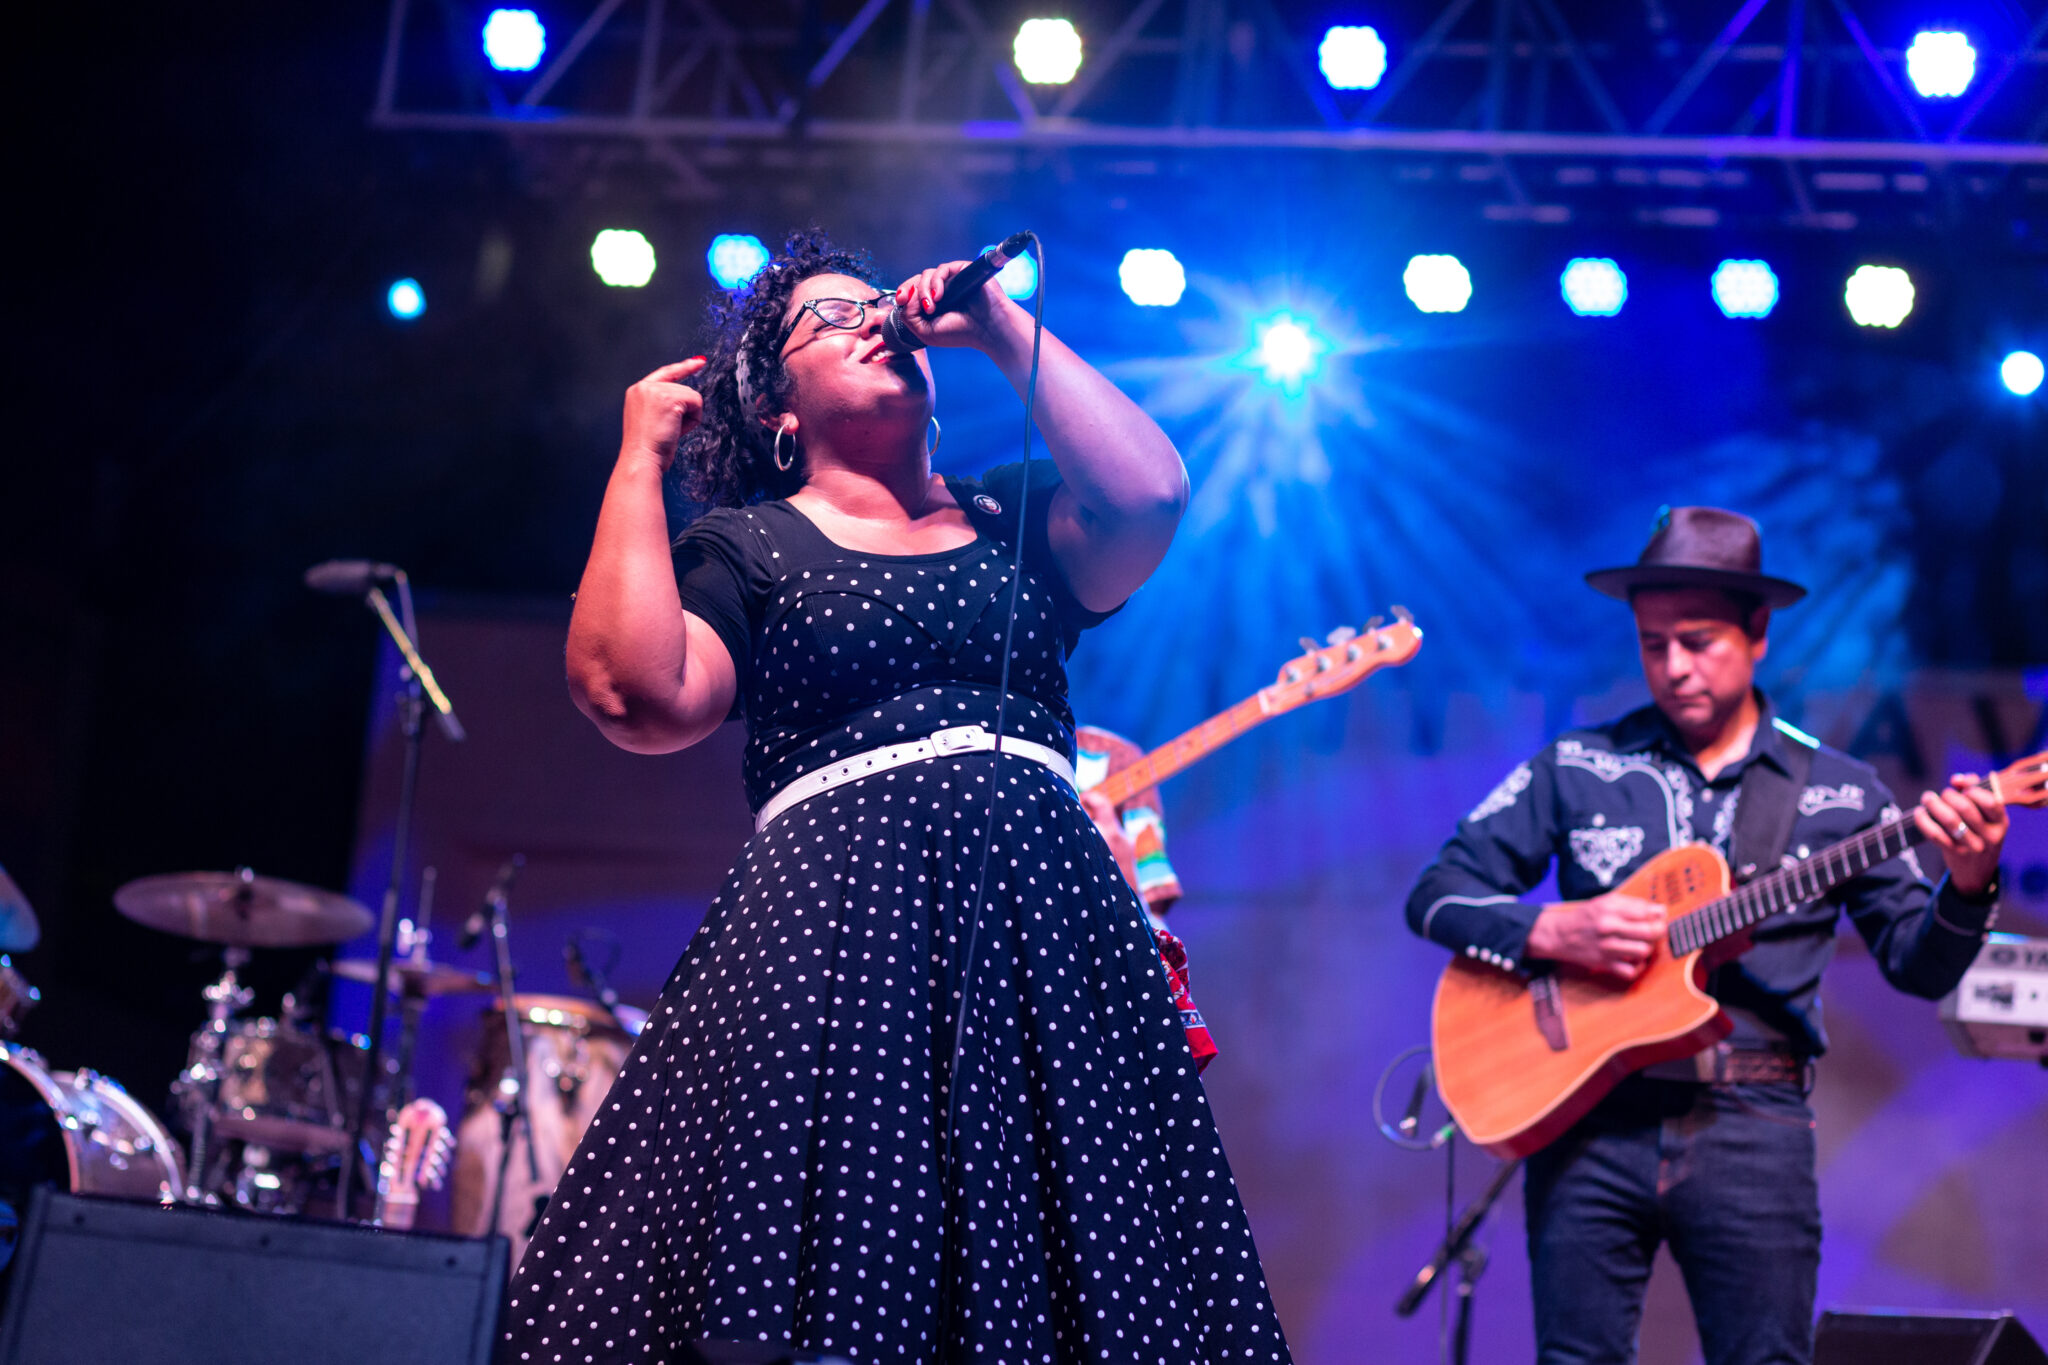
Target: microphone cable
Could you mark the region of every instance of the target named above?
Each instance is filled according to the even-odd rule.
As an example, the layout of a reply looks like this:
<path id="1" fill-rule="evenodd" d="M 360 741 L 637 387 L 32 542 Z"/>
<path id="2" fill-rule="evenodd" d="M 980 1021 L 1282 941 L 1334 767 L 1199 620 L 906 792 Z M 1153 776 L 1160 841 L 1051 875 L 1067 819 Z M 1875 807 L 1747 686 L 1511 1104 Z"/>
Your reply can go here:
<path id="1" fill-rule="evenodd" d="M 1023 573 L 1031 476 L 1035 405 L 1043 332 L 1043 309 L 1046 290 L 1043 245 L 1034 231 L 1018 234 L 1029 238 L 1038 267 L 1038 286 L 1034 300 L 1031 362 L 1024 391 L 1024 453 L 1016 516 L 1017 526 L 1011 557 L 1008 612 L 1003 634 L 990 796 L 967 935 L 947 1087 L 945 1148 L 947 1172 L 958 1182 L 959 1160 L 958 1110 L 961 1061 L 969 1009 L 975 994 L 976 964 L 975 959 L 986 894 L 1003 765 L 1014 634 Z M 955 1235 L 952 1212 L 947 1213 L 941 1286 L 940 1349 L 943 1353 L 950 1338 L 955 1306 L 958 1302 L 955 1261 L 964 1238 Z"/>

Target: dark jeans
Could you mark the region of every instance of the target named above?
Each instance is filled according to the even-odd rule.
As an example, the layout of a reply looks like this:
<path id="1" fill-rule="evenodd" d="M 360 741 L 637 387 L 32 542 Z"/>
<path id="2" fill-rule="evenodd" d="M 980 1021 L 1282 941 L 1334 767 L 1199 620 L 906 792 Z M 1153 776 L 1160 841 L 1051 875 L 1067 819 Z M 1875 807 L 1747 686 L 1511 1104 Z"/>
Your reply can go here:
<path id="1" fill-rule="evenodd" d="M 1634 1362 L 1645 1292 L 1657 1246 L 1667 1242 L 1687 1285 L 1708 1365 L 1807 1365 L 1811 1358 L 1820 1230 L 1811 1111 L 1798 1087 L 1790 1084 L 1710 1086 L 1637 1077 L 1627 1079 L 1580 1123 L 1525 1163 L 1525 1194 L 1539 1360 L 1543 1365 Z"/>

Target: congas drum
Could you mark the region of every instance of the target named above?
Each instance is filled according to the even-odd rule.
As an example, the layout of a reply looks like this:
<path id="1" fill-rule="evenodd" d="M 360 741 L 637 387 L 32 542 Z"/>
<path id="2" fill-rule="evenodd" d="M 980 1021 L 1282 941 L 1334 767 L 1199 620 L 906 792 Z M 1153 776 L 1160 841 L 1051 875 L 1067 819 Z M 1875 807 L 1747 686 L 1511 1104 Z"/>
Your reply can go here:
<path id="1" fill-rule="evenodd" d="M 79 1193 L 172 1202 L 182 1187 L 183 1153 L 155 1117 L 117 1083 L 84 1068 L 74 1072 L 52 1072 L 38 1053 L 16 1044 L 0 1043 L 0 1194 L 21 1200 L 32 1186 L 48 1183 Z"/>
<path id="2" fill-rule="evenodd" d="M 514 1264 L 523 1253 L 529 1230 L 622 1067 L 644 1014 L 622 1006 L 616 1017 L 596 1001 L 560 996 L 521 994 L 513 998 L 525 1026 L 525 1105 L 533 1141 L 529 1149 L 524 1125 L 514 1131 L 509 1161 L 505 1163 L 505 1188 L 496 1229 L 511 1239 Z M 457 1152 L 451 1190 L 452 1231 L 478 1237 L 492 1231 L 490 1212 L 502 1154 L 501 1118 L 495 1103 L 506 1064 L 508 1041 L 501 1011 L 495 1007 L 483 1014 L 481 1042 L 467 1092 L 465 1113 L 457 1129 Z"/>

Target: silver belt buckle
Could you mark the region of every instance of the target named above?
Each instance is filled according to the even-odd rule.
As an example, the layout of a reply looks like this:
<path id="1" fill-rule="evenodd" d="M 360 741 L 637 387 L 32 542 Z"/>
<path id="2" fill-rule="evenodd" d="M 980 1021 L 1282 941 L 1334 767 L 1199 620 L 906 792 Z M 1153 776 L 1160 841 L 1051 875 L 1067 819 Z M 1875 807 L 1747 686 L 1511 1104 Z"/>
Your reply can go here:
<path id="1" fill-rule="evenodd" d="M 936 732 L 929 737 L 935 754 L 942 756 L 975 751 L 987 737 L 987 732 L 980 725 L 966 725 Z"/>

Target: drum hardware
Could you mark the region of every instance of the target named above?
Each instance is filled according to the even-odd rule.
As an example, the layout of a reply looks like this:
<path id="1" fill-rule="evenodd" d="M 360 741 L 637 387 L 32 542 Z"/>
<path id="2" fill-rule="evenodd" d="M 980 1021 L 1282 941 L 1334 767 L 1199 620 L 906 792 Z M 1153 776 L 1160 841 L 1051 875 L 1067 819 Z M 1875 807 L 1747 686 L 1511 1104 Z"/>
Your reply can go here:
<path id="1" fill-rule="evenodd" d="M 495 977 L 507 1042 L 506 1064 L 498 1080 L 493 1105 L 498 1115 L 500 1148 L 492 1190 L 488 1228 L 499 1227 L 515 1131 L 524 1127 L 528 1178 L 538 1188 L 541 1178 L 531 1117 L 526 1101 L 527 1047 L 524 1017 L 515 996 L 515 976 L 510 950 L 507 908 L 510 885 L 524 862 L 523 855 L 515 854 L 502 867 L 484 903 L 485 929 L 492 941 Z M 530 1236 L 545 1207 L 547 1192 L 538 1192 L 525 1234 Z M 472 941 L 475 935 L 466 929 L 464 937 Z"/>
<path id="2" fill-rule="evenodd" d="M 399 929 L 399 904 L 415 816 L 424 713 L 430 700 L 445 738 L 458 743 L 466 737 L 449 699 L 417 648 L 418 632 L 408 576 L 395 566 L 356 561 L 332 561 L 314 567 L 305 575 L 308 586 L 318 591 L 362 596 L 363 602 L 376 616 L 404 660 L 396 709 L 401 731 L 403 756 L 389 877 L 377 920 L 377 944 L 367 1044 L 367 1072 L 376 1074 L 385 1044 L 386 1011 L 384 1005 Z M 369 1087 L 365 1086 L 347 1124 L 352 1140 L 345 1146 L 335 1216 L 346 1219 L 363 1149 L 372 1139 Z M 379 584 L 392 581 L 397 590 L 402 622 Z M 378 1149 L 372 1147 L 364 1174 L 373 1180 Z"/>

